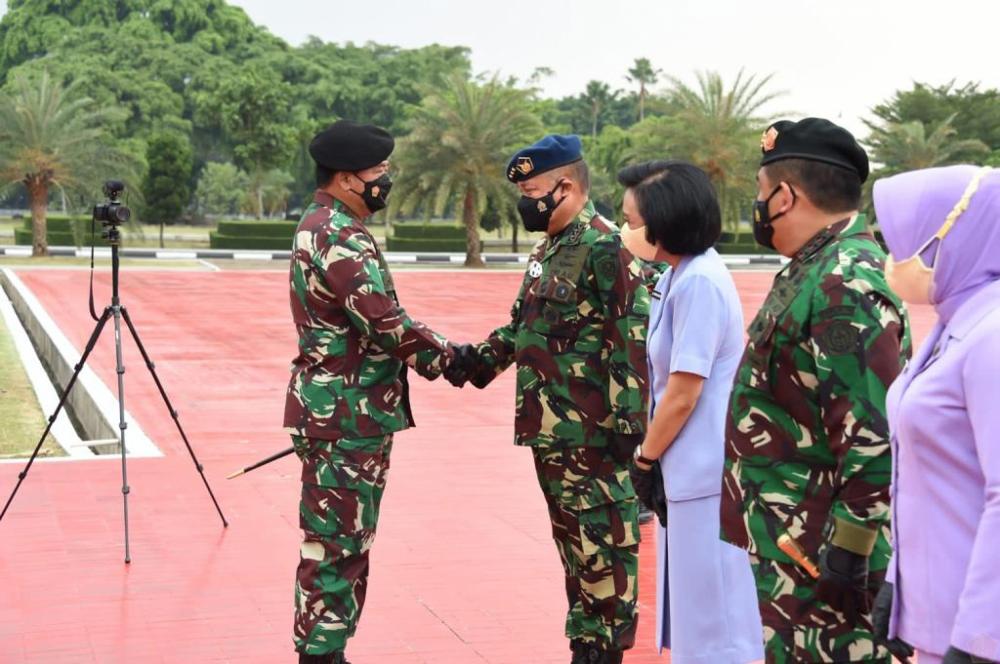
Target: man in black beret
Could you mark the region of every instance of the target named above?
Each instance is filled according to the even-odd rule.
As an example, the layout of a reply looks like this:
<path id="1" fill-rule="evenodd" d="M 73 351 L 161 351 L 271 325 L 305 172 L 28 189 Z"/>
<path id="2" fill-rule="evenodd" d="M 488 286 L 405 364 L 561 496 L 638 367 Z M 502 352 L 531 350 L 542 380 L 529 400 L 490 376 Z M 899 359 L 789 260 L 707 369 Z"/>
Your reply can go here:
<path id="1" fill-rule="evenodd" d="M 387 161 L 395 142 L 383 128 L 340 120 L 316 136 L 308 148 L 316 163 L 317 189 L 295 232 L 290 271 L 290 305 L 299 340 L 286 397 L 284 425 L 303 464 L 299 523 L 304 533 L 296 578 L 294 640 L 300 663 L 343 664 L 346 641 L 354 634 L 364 603 L 368 571 L 368 554 L 373 541 L 389 463 L 393 434 L 413 425 L 406 380 L 407 366 L 432 381 L 454 360 L 454 349 L 444 338 L 408 316 L 398 304 L 391 274 L 381 251 L 363 221 L 385 205 L 391 185 Z"/>
<path id="2" fill-rule="evenodd" d="M 752 230 L 758 242 L 792 259 L 777 275 L 764 304 L 749 327 L 749 341 L 735 379 L 729 407 L 722 503 L 722 538 L 749 551 L 757 587 L 768 662 L 890 662 L 889 651 L 873 634 L 871 605 L 889 563 L 889 490 L 891 463 L 884 395 L 910 354 L 909 326 L 902 304 L 887 286 L 883 268 L 885 255 L 859 214 L 862 184 L 869 174 L 868 157 L 849 132 L 824 119 L 808 118 L 798 122 L 778 121 L 764 131 Z"/>

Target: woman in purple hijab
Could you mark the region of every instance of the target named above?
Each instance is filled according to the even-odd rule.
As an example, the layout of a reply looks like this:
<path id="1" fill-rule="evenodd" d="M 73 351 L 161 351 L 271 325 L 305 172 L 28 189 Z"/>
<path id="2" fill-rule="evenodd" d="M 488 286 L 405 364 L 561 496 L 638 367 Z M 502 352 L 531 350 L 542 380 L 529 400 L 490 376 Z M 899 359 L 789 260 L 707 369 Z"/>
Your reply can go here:
<path id="1" fill-rule="evenodd" d="M 955 166 L 910 172 L 877 182 L 874 189 L 875 212 L 892 257 L 885 269 L 890 286 L 907 302 L 932 304 L 940 318 L 923 345 L 888 393 L 887 404 L 893 444 L 892 523 L 895 550 L 885 585 L 876 602 L 875 621 L 899 657 L 906 654 L 907 644 L 918 650 L 919 664 L 1000 662 L 1000 172 L 973 166 Z"/>

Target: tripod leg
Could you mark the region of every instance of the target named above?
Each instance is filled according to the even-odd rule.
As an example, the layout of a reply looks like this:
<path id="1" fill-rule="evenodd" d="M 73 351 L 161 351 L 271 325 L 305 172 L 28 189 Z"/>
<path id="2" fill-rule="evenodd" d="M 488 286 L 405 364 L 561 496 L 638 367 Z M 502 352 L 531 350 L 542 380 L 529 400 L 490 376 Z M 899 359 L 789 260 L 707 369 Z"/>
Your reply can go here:
<path id="1" fill-rule="evenodd" d="M 224 527 L 228 527 L 228 524 L 203 471 L 203 466 L 198 460 L 192 447 L 181 425 L 177 412 L 174 408 L 155 370 L 155 365 L 151 360 L 133 324 L 126 308 L 121 306 L 121 314 L 151 374 L 170 415 L 174 421 L 182 439 L 219 515 Z"/>
<path id="2" fill-rule="evenodd" d="M 24 469 L 19 473 L 17 482 L 0 515 L 0 520 L 2 520 L 37 456 L 53 425 L 64 406 L 68 396 L 94 347 L 104 327 L 112 313 L 109 306 L 104 311 L 98 320 L 72 375 L 66 386 L 55 410 L 48 419 L 48 423 L 32 453 Z"/>
<path id="3" fill-rule="evenodd" d="M 125 370 L 123 359 L 121 340 L 121 329 L 120 322 L 122 309 L 120 305 L 115 304 L 111 307 L 114 317 L 114 325 L 117 381 L 119 410 L 120 448 L 121 456 L 124 529 L 125 551 L 125 564 L 131 563 L 130 550 L 128 508 L 128 498 L 130 491 L 127 479 L 127 471 L 125 433 L 127 426 L 125 419 L 124 390 L 124 376 Z"/>

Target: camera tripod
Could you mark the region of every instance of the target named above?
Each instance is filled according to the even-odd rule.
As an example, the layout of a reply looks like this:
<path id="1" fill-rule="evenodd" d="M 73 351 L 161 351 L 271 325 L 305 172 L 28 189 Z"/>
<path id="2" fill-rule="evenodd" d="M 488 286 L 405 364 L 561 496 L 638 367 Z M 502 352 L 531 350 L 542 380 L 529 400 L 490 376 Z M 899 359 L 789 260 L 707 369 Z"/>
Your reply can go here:
<path id="1" fill-rule="evenodd" d="M 119 294 L 119 256 L 120 234 L 116 224 L 128 218 L 128 209 L 121 205 L 118 209 L 122 214 L 116 219 L 109 219 L 108 228 L 105 235 L 111 247 L 112 269 L 112 303 L 103 310 L 91 335 L 53 414 L 48 419 L 48 423 L 23 470 L 18 475 L 18 480 L 0 515 L 2 520 L 36 458 L 56 419 L 64 406 L 69 394 L 108 321 L 113 320 L 115 344 L 121 459 L 125 555 L 125 563 L 131 563 L 129 535 L 128 500 L 130 489 L 128 483 L 125 438 L 124 372 L 121 338 L 121 319 L 125 323 L 149 371 L 187 449 L 221 519 L 225 528 L 228 524 L 205 476 L 202 465 L 198 460 L 179 421 L 178 412 L 174 409 L 156 372 L 155 368 L 138 334 L 126 308 L 121 304 Z M 106 210 L 110 206 L 101 206 Z"/>

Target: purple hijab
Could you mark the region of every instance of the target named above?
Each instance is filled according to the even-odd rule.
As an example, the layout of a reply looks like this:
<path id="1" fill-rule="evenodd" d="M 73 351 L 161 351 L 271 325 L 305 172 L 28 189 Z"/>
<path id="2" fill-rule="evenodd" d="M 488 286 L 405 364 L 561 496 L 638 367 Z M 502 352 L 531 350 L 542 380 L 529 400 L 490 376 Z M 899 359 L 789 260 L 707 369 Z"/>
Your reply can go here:
<path id="1" fill-rule="evenodd" d="M 969 207 L 958 219 L 951 231 L 940 244 L 934 264 L 934 307 L 945 325 L 967 299 L 992 282 L 1000 279 L 1000 169 L 986 174 L 971 199 Z M 898 262 L 908 259 L 939 229 L 980 167 L 969 164 L 913 171 L 880 180 L 874 185 L 874 202 L 878 223 L 893 258 Z M 925 257 L 934 255 L 931 250 Z"/>

